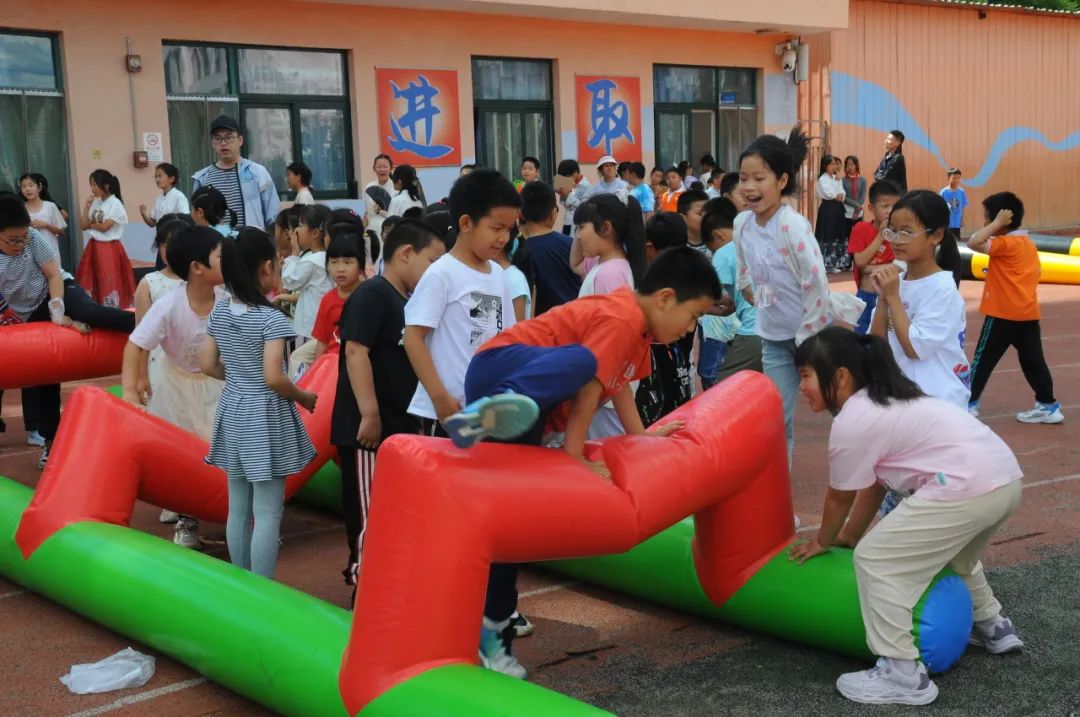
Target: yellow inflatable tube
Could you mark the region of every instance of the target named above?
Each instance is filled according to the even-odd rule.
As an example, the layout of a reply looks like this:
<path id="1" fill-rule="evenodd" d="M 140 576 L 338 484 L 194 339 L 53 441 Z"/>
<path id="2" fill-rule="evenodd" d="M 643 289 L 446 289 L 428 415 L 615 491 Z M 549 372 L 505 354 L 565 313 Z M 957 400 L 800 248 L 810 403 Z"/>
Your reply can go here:
<path id="1" fill-rule="evenodd" d="M 1041 264 L 1041 272 L 1040 283 L 1047 284 L 1057 284 L 1080 285 L 1080 254 L 1067 255 L 1055 253 L 1039 252 L 1038 254 Z M 985 280 L 990 258 L 987 254 L 975 252 L 970 252 L 970 266 L 972 279 Z M 1080 239 L 1075 239 L 1072 244 L 1071 251 L 1080 252 Z"/>

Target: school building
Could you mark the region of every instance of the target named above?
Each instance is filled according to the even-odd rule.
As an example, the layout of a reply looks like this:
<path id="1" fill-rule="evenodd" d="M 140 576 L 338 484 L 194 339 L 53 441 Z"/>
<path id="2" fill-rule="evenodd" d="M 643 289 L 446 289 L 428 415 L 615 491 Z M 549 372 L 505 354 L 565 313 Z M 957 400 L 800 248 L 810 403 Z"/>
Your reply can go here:
<path id="1" fill-rule="evenodd" d="M 89 193 L 88 175 L 99 166 L 119 176 L 130 221 L 124 240 L 132 259 L 149 259 L 151 231 L 139 220 L 139 204 L 153 205 L 153 166 L 164 159 L 178 166 L 185 179 L 214 160 L 207 125 L 219 113 L 234 115 L 244 128 L 244 154 L 269 168 L 286 200 L 285 165 L 299 159 L 313 168 L 316 198 L 342 200 L 355 196 L 372 177 L 372 158 L 382 151 L 417 167 L 429 201 L 444 197 L 463 163 L 480 163 L 515 176 L 522 156 L 536 155 L 548 180 L 560 159 L 578 158 L 589 175 L 601 154 L 662 166 L 712 153 L 724 169 L 734 169 L 741 149 L 760 132 L 782 133 L 801 120 L 815 139 L 805 179 L 812 179 L 821 153 L 857 154 L 868 177 L 881 157 L 883 135 L 893 127 L 904 130 L 910 187 L 942 187 L 947 166 L 961 166 L 973 204 L 985 193 L 1010 188 L 1026 200 L 1032 227 L 1080 226 L 1074 188 L 1080 179 L 1080 85 L 1066 78 L 1080 58 L 1080 15 L 931 0 L 790 0 L 663 3 L 647 0 L 343 0 L 327 2 L 237 0 L 231 3 L 99 0 L 92 9 L 79 0 L 52 0 L 35 4 L 7 3 L 0 26 L 0 189 L 11 189 L 24 171 L 45 174 L 57 203 L 71 211 L 73 224 Z M 73 230 L 62 258 L 71 268 L 83 241 Z M 967 232 L 979 221 L 974 208 L 967 213 Z M 802 200 L 812 217 L 812 190 Z"/>

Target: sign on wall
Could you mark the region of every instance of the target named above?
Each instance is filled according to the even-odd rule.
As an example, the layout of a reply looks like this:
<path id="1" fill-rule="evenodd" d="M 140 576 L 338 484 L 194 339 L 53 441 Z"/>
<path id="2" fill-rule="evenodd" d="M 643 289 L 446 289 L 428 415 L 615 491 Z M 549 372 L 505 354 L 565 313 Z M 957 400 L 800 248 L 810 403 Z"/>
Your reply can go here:
<path id="1" fill-rule="evenodd" d="M 603 155 L 612 155 L 619 161 L 641 161 L 642 154 L 640 82 L 638 77 L 621 77 L 576 75 L 575 80 L 575 92 L 578 150 L 577 160 L 582 163 L 594 163 Z"/>
<path id="2" fill-rule="evenodd" d="M 455 166 L 461 164 L 461 152 L 457 72 L 452 70 L 428 70 L 376 68 L 376 89 L 380 151 L 391 156 L 395 164 L 409 164 L 416 167 Z"/>

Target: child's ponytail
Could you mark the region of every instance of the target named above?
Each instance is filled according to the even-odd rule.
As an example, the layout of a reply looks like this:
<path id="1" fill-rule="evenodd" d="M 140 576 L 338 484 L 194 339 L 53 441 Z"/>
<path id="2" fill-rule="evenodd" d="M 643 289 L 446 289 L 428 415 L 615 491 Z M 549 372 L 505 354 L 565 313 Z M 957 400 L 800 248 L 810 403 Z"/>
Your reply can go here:
<path id="1" fill-rule="evenodd" d="M 625 209 L 626 213 L 626 231 L 622 238 L 624 249 L 636 286 L 641 280 L 644 275 L 647 265 L 645 229 L 643 214 L 639 204 L 635 197 L 628 196 Z"/>
<path id="2" fill-rule="evenodd" d="M 592 196 L 576 210 L 574 216 L 576 225 L 591 223 L 598 234 L 605 222 L 611 226 L 616 242 L 623 251 L 630 266 L 635 285 L 640 281 L 644 274 L 647 262 L 645 247 L 645 228 L 640 206 L 634 197 L 625 195 L 625 204 L 623 196 L 607 193 Z"/>
<path id="3" fill-rule="evenodd" d="M 886 340 L 874 335 L 860 335 L 846 328 L 831 326 L 810 337 L 796 349 L 795 362 L 798 368 L 809 367 L 816 374 L 823 399 L 832 413 L 839 411 L 836 399 L 836 373 L 841 368 L 846 368 L 852 377 L 854 391 L 866 389 L 868 397 L 877 404 L 886 405 L 895 400 L 910 400 L 926 395 L 899 368 L 891 348 Z"/>
<path id="4" fill-rule="evenodd" d="M 235 239 L 227 239 L 221 242 L 221 268 L 225 285 L 231 295 L 239 301 L 250 306 L 261 306 L 272 307 L 261 287 L 260 274 L 267 261 L 273 263 L 276 257 L 276 246 L 268 234 L 262 230 L 254 227 L 243 227 Z"/>
<path id="5" fill-rule="evenodd" d="M 103 169 L 97 169 L 91 173 L 90 180 L 99 187 L 107 191 L 110 195 L 115 196 L 118 200 L 123 201 L 121 193 L 119 179 L 107 170 Z"/>

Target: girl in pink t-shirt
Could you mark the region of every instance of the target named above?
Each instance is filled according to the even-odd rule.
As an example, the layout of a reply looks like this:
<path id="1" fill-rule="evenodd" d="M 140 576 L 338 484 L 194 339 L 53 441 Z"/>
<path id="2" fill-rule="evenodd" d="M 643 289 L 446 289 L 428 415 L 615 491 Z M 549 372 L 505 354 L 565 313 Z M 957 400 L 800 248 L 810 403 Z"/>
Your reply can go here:
<path id="1" fill-rule="evenodd" d="M 986 582 L 980 558 L 995 533 L 1020 504 L 1022 472 L 1013 453 L 997 435 L 961 407 L 926 395 L 902 373 L 886 340 L 832 326 L 805 341 L 795 352 L 801 391 L 815 413 L 827 410 L 835 416 L 829 440 L 830 478 L 818 537 L 791 548 L 791 558 L 803 562 L 836 546 L 854 547 L 854 563 L 868 646 L 880 658 L 873 669 L 841 675 L 836 688 L 847 698 L 861 703 L 928 704 L 939 694 L 914 643 L 912 611 L 936 575 L 947 566 L 963 579 L 971 593 L 975 623 L 969 639 L 995 655 L 1024 646 Z M 887 488 L 909 497 L 866 533 Z"/>

